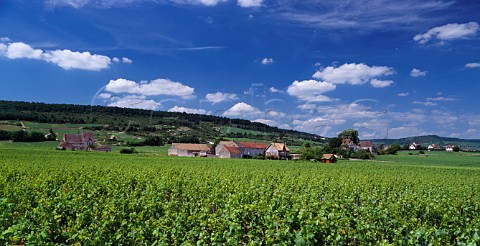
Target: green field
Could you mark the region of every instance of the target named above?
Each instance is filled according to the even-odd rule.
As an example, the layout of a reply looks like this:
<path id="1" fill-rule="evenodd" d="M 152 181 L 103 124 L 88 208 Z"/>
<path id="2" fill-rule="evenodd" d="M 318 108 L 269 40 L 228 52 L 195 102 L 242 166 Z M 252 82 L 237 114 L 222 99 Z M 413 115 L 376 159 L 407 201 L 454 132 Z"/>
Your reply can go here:
<path id="1" fill-rule="evenodd" d="M 425 156 L 402 152 L 397 156 L 382 156 L 373 161 L 342 161 L 331 165 L 309 162 L 195 158 L 175 158 L 155 155 L 155 151 L 137 155 L 122 155 L 118 153 L 55 151 L 46 146 L 29 147 L 4 143 L 0 147 L 0 245 L 20 245 L 77 244 L 86 245 L 167 245 L 184 243 L 202 245 L 218 244 L 235 245 L 241 244 L 358 245 L 380 244 L 407 245 L 480 245 L 480 156 L 452 153 L 429 153 Z"/>

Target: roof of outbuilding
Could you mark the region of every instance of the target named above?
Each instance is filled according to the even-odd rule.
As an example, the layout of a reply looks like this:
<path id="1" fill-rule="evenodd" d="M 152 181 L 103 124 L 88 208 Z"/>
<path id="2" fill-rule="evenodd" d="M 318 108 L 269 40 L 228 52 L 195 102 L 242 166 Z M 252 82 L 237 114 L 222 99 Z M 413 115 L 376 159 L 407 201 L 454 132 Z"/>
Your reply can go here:
<path id="1" fill-rule="evenodd" d="M 266 143 L 249 142 L 240 142 L 240 146 L 245 148 L 258 149 L 266 149 L 268 147 Z"/>
<path id="2" fill-rule="evenodd" d="M 210 150 L 210 147 L 208 145 L 204 144 L 200 144 L 182 143 L 172 143 L 172 147 L 174 147 L 177 149 L 182 150 L 199 151 L 206 151 Z"/>

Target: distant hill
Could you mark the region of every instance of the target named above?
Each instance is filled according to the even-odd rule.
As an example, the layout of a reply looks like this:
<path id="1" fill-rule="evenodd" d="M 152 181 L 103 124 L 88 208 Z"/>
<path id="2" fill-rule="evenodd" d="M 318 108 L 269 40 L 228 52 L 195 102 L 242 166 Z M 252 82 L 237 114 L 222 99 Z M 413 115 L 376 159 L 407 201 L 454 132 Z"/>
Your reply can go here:
<path id="1" fill-rule="evenodd" d="M 463 148 L 468 149 L 480 149 L 480 139 L 464 139 L 454 138 L 442 137 L 435 135 L 427 135 L 425 136 L 418 136 L 396 139 L 374 139 L 370 140 L 377 144 L 381 144 L 390 145 L 396 143 L 402 145 L 410 144 L 413 142 L 421 143 L 425 146 L 432 144 L 437 144 L 443 146 L 450 144 L 457 145 Z"/>
<path id="2" fill-rule="evenodd" d="M 0 100 L 0 128 L 11 129 L 22 126 L 23 122 L 32 122 L 43 123 L 42 128 L 53 127 L 60 131 L 67 129 L 74 130 L 80 128 L 107 133 L 112 135 L 116 133 L 129 134 L 132 141 L 150 136 L 158 136 L 166 142 L 198 142 L 202 143 L 213 142 L 216 138 L 221 137 L 243 140 L 272 141 L 286 142 L 290 145 L 301 145 L 304 141 L 317 142 L 325 141 L 318 135 L 291 130 L 282 129 L 247 120 L 205 115 L 158 111 L 126 108 L 63 104 L 53 104 L 26 102 L 6 101 Z M 28 124 L 33 127 L 37 125 Z"/>

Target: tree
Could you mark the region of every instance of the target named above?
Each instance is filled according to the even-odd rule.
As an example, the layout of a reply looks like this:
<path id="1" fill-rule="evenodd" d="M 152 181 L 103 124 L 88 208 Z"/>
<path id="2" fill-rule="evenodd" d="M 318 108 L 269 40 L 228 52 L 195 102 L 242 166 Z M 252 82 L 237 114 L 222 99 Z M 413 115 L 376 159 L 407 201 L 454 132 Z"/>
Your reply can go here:
<path id="1" fill-rule="evenodd" d="M 163 146 L 164 144 L 164 143 L 163 139 L 159 136 L 149 136 L 144 140 L 144 144 L 148 146 Z"/>
<path id="2" fill-rule="evenodd" d="M 453 149 L 454 152 L 458 152 L 461 151 L 460 147 L 458 146 L 454 146 Z"/>
<path id="3" fill-rule="evenodd" d="M 307 149 L 310 148 L 311 148 L 311 144 L 308 142 L 304 142 L 302 145 L 302 147 Z"/>
<path id="4" fill-rule="evenodd" d="M 358 144 L 360 141 L 358 131 L 354 129 L 347 129 L 338 134 L 338 138 L 343 139 L 348 139 L 352 140 L 355 144 Z"/>
<path id="5" fill-rule="evenodd" d="M 328 143 L 328 147 L 331 149 L 339 148 L 341 146 L 342 142 L 342 138 L 338 137 L 333 137 L 335 138 L 330 138 Z"/>
<path id="6" fill-rule="evenodd" d="M 386 150 L 386 154 L 394 155 L 398 153 L 397 152 L 401 149 L 401 146 L 398 144 L 393 144 Z"/>

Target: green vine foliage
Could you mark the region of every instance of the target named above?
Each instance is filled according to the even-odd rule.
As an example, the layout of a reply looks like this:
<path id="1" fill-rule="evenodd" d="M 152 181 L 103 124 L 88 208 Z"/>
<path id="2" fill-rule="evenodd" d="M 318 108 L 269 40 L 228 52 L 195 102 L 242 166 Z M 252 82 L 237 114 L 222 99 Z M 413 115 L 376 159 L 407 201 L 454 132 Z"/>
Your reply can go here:
<path id="1" fill-rule="evenodd" d="M 75 152 L 9 149 L 0 149 L 0 245 L 172 245 L 183 244 L 210 245 L 214 244 L 235 245 L 249 244 L 256 245 L 387 245 L 480 245 L 480 170 L 476 168 L 435 168 L 423 166 L 415 167 L 390 163 L 358 162 L 350 163 L 346 161 L 331 165 L 308 162 L 249 160 L 228 160 L 200 158 L 176 158 L 142 155 L 123 155 L 112 153 Z"/>

